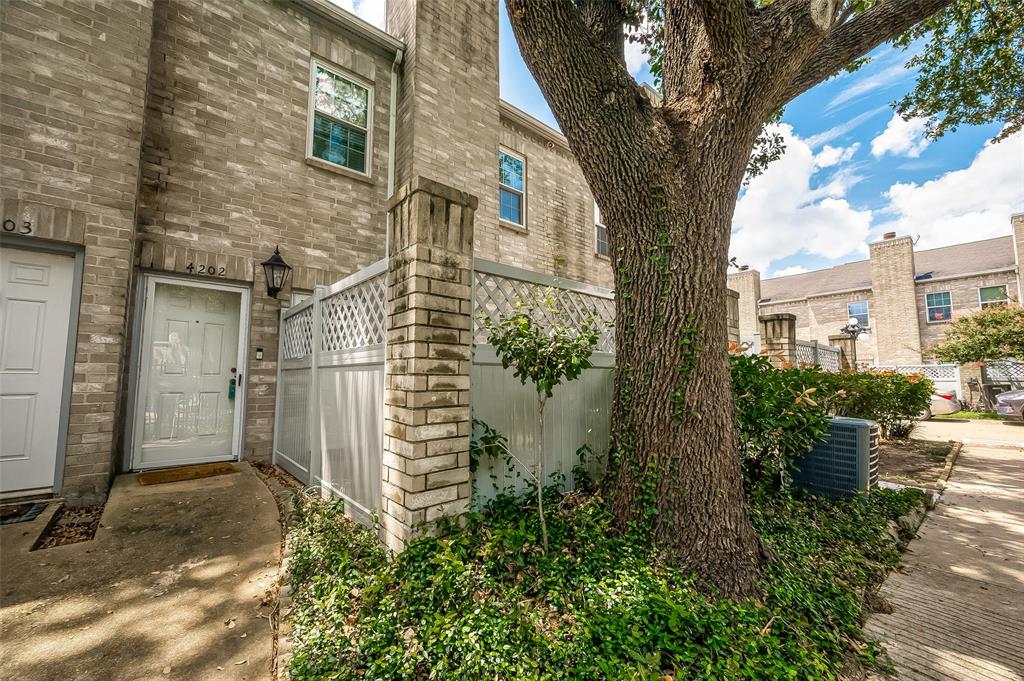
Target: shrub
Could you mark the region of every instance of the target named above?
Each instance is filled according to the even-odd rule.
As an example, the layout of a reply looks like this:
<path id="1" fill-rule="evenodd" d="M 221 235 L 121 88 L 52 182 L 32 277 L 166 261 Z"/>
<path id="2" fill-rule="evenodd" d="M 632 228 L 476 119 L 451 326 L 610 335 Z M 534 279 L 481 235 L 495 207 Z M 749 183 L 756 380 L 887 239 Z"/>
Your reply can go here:
<path id="1" fill-rule="evenodd" d="M 899 560 L 899 544 L 887 533 L 888 523 L 921 501 L 917 490 L 881 490 L 867 498 L 841 502 L 767 494 L 752 502 L 751 518 L 772 559 L 764 566 L 760 582 L 761 598 L 739 601 L 709 598 L 694 588 L 687 574 L 664 563 L 647 541 L 616 532 L 600 497 L 554 496 L 549 521 L 551 551 L 541 551 L 539 518 L 529 510 L 530 497 L 501 497 L 490 504 L 486 514 L 471 514 L 465 527 L 453 527 L 445 538 L 423 537 L 389 561 L 370 533 L 342 517 L 340 504 L 303 498 L 305 509 L 290 536 L 294 654 L 290 668 L 293 679 L 377 680 L 382 679 L 636 679 L 665 678 L 746 679 L 834 679 L 849 654 L 870 661 L 875 653 L 859 631 L 863 593 Z"/>
<path id="2" fill-rule="evenodd" d="M 981 310 L 959 318 L 946 330 L 945 337 L 934 350 L 936 357 L 942 361 L 963 364 L 967 363 L 1012 358 L 1024 361 L 1024 308 L 1019 304 L 990 305 Z"/>
<path id="3" fill-rule="evenodd" d="M 824 372 L 816 368 L 797 368 L 781 369 L 773 367 L 767 357 L 762 355 L 734 355 L 731 359 L 732 384 L 736 407 L 736 422 L 742 463 L 748 487 L 780 479 L 780 474 L 811 449 L 816 441 L 825 436 L 828 430 L 828 397 L 820 387 L 824 382 Z"/>
<path id="4" fill-rule="evenodd" d="M 844 371 L 834 374 L 823 373 L 822 387 L 836 397 L 830 404 L 831 412 L 835 415 L 874 420 L 880 424 L 883 437 L 908 437 L 921 413 L 928 408 L 934 390 L 932 382 L 920 374 L 905 375 L 892 371 Z"/>

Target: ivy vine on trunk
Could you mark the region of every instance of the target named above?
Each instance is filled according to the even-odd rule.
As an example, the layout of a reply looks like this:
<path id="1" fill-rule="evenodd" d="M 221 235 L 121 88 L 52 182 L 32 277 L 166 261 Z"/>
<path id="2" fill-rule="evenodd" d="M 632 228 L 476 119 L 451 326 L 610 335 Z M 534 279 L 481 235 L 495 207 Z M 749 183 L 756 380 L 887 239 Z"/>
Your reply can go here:
<path id="1" fill-rule="evenodd" d="M 764 127 L 788 101 L 841 70 L 855 65 L 878 44 L 895 39 L 951 4 L 952 0 L 665 0 L 638 3 L 624 0 L 506 0 L 511 24 L 524 59 L 543 92 L 597 200 L 608 229 L 611 259 L 616 278 L 617 377 L 612 417 L 611 469 L 604 485 L 619 529 L 648 531 L 672 561 L 690 569 L 703 586 L 736 596 L 754 592 L 761 551 L 745 507 L 731 396 L 726 321 L 726 272 L 733 210 L 756 141 L 765 144 Z M 645 8 L 656 18 L 662 98 L 656 102 L 629 76 L 623 60 L 623 25 L 637 22 Z"/>

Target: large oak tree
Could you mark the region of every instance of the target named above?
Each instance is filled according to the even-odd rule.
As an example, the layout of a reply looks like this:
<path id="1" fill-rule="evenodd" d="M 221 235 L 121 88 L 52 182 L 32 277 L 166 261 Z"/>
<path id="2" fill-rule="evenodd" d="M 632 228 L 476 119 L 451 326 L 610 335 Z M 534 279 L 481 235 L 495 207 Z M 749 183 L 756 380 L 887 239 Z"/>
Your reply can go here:
<path id="1" fill-rule="evenodd" d="M 1019 0 L 581 0 L 506 0 L 511 23 L 523 56 L 558 121 L 598 201 L 607 228 L 616 283 L 617 376 L 612 418 L 613 442 L 606 491 L 620 529 L 647 530 L 672 561 L 690 568 L 705 587 L 736 595 L 753 593 L 761 551 L 745 507 L 737 449 L 726 340 L 726 278 L 731 223 L 737 195 L 752 157 L 762 162 L 778 155 L 764 129 L 786 103 L 841 70 L 851 68 L 881 43 L 931 35 L 929 46 L 916 53 L 922 70 L 974 81 L 972 102 L 938 83 L 932 91 L 922 88 L 901 105 L 908 114 L 932 116 L 934 133 L 1000 116 L 1015 130 L 1022 123 L 1020 86 L 1012 77 L 1022 75 Z M 644 15 L 662 92 L 657 103 L 628 75 L 623 58 L 624 25 L 639 23 Z M 978 27 L 992 34 L 972 46 L 960 33 Z"/>

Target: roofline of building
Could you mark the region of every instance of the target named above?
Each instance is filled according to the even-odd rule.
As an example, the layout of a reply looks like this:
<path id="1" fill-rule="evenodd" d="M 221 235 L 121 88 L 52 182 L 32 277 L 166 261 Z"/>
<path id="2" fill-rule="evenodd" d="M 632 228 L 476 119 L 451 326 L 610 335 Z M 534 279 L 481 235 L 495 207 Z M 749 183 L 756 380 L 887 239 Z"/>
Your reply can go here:
<path id="1" fill-rule="evenodd" d="M 964 278 L 1009 272 L 1014 272 L 1018 269 L 1014 266 L 998 268 L 944 276 L 925 279 L 915 279 L 915 284 L 926 284 L 934 282 L 940 282 Z"/>
<path id="2" fill-rule="evenodd" d="M 392 53 L 400 52 L 405 50 L 404 42 L 327 0 L 291 0 L 291 4 L 298 6 L 358 35 L 370 42 Z"/>
<path id="3" fill-rule="evenodd" d="M 806 301 L 813 298 L 819 298 L 842 294 L 874 290 L 869 286 L 821 292 L 796 298 L 778 299 L 762 299 L 757 301 L 758 305 L 771 305 Z M 964 273 L 926 279 L 914 280 L 915 285 L 919 285 L 994 274 L 1018 271 L 1015 266 L 1005 267 Z"/>
<path id="4" fill-rule="evenodd" d="M 785 303 L 800 302 L 808 300 L 812 298 L 818 298 L 841 294 L 868 291 L 873 289 L 869 286 L 862 286 L 853 288 L 822 292 L 796 298 L 780 299 L 761 299 L 756 303 L 759 305 L 763 304 L 770 305 Z"/>
<path id="5" fill-rule="evenodd" d="M 860 259 L 862 260 L 851 261 L 825 268 L 776 277 L 767 277 L 761 281 L 771 281 L 817 273 L 849 265 L 853 265 L 861 263 L 870 263 L 870 259 Z M 953 244 L 926 249 L 916 250 L 914 252 L 915 256 L 923 253 L 965 245 L 1001 239 L 1012 238 L 1012 234 L 966 242 L 958 244 Z M 970 276 L 976 273 L 970 273 L 963 275 L 954 275 L 954 279 L 957 276 Z M 1017 215 L 1024 215 L 1024 213 L 1016 214 Z"/>
<path id="6" fill-rule="evenodd" d="M 534 117 L 504 100 L 499 100 L 499 114 L 528 129 L 567 151 L 571 151 L 567 139 L 561 133 Z"/>

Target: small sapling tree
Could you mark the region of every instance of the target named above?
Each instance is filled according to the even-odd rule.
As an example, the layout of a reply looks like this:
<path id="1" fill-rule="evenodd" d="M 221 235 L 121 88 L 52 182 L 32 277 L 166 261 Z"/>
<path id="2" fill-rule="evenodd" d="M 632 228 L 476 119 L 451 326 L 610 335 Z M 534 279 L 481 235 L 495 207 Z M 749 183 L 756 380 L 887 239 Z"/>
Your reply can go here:
<path id="1" fill-rule="evenodd" d="M 547 530 L 543 507 L 544 467 L 544 413 L 547 400 L 553 395 L 554 388 L 563 382 L 576 379 L 583 371 L 591 366 L 591 357 L 598 338 L 592 318 L 585 321 L 576 329 L 563 321 L 552 291 L 548 291 L 545 302 L 548 318 L 557 321 L 546 324 L 534 319 L 529 306 L 519 306 L 515 313 L 496 322 L 488 317 L 484 322 L 489 334 L 488 339 L 505 369 L 511 368 L 514 374 L 523 384 L 532 383 L 536 391 L 537 408 L 539 428 L 536 449 L 536 462 L 531 473 L 536 482 L 538 510 L 544 552 L 548 550 Z"/>

